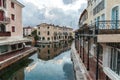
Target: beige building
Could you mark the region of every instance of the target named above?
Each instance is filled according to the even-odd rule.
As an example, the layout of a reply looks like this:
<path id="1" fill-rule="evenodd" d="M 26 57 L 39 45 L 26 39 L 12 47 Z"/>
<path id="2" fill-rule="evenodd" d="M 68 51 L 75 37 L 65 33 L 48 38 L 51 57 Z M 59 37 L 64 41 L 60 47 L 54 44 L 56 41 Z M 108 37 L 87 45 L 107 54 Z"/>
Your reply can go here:
<path id="1" fill-rule="evenodd" d="M 76 36 L 78 36 L 81 45 L 78 46 L 83 48 L 82 49 L 82 50 L 86 52 L 81 52 L 81 49 L 80 47 L 81 58 L 86 67 L 87 70 L 93 80 L 120 80 L 120 13 L 120 0 L 88 0 L 88 5 L 81 15 L 79 21 L 79 28 L 80 28 L 77 33 L 76 31 Z M 84 53 L 87 52 L 87 54 Z M 88 64 L 91 63 L 93 64 Z M 78 34 L 80 35 L 77 35 Z M 93 74 L 94 73 L 96 74 Z"/>
<path id="2" fill-rule="evenodd" d="M 32 31 L 36 30 L 35 29 L 34 27 L 29 26 L 27 27 L 23 27 L 23 35 L 24 37 L 31 36 Z"/>
<path id="3" fill-rule="evenodd" d="M 58 42 L 62 40 L 66 40 L 71 39 L 71 38 L 73 35 L 73 29 L 71 28 L 65 27 L 61 27 L 57 25 L 57 26 L 50 24 L 43 23 L 39 25 L 37 25 L 38 29 L 37 27 L 37 31 L 39 38 L 39 42 Z"/>

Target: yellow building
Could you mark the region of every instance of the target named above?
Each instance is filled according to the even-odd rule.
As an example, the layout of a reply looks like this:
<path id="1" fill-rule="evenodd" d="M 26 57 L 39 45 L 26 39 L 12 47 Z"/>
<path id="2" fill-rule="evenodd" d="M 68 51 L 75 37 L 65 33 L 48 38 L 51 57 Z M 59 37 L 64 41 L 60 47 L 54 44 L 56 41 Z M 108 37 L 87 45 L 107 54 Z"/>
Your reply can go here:
<path id="1" fill-rule="evenodd" d="M 37 33 L 39 37 L 39 42 L 47 43 L 52 42 L 58 42 L 62 40 L 67 40 L 72 39 L 70 38 L 74 35 L 72 35 L 73 33 L 73 29 L 71 28 L 65 27 L 61 27 L 57 25 L 57 26 L 50 24 L 43 23 L 39 25 L 37 25 L 38 29 L 37 27 Z"/>

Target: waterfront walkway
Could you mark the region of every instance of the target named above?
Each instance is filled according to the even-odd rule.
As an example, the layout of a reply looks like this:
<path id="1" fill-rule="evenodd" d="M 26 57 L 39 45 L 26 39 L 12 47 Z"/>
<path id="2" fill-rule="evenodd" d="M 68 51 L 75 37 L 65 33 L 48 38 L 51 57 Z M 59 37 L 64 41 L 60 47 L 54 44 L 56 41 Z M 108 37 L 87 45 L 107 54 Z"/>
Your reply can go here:
<path id="1" fill-rule="evenodd" d="M 36 49 L 38 48 L 30 47 L 26 47 L 26 48 L 16 51 L 8 53 L 9 54 L 0 55 L 0 70 L 6 67 L 19 60 L 26 56 L 27 56 L 32 53 L 38 50 Z"/>
<path id="2" fill-rule="evenodd" d="M 27 47 L 25 48 L 17 51 L 11 52 L 6 54 L 0 55 L 0 62 L 1 62 L 7 59 L 11 58 L 24 52 L 27 50 L 33 49 L 31 47 Z"/>
<path id="3" fill-rule="evenodd" d="M 71 47 L 71 56 L 74 66 L 74 68 L 76 80 L 89 80 L 87 71 L 86 70 L 84 65 L 79 57 L 79 55 L 76 50 L 75 48 L 75 44 L 74 41 Z"/>

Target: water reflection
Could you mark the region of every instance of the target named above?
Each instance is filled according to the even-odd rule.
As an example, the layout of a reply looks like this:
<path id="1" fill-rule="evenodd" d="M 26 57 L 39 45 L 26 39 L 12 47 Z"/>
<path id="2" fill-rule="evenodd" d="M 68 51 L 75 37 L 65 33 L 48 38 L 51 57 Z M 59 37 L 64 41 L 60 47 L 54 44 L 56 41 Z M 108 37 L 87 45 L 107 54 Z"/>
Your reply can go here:
<path id="1" fill-rule="evenodd" d="M 39 46 L 38 52 L 26 58 L 25 59 L 15 63 L 7 68 L 1 71 L 0 72 L 0 80 L 74 80 L 73 67 L 73 66 L 70 56 L 70 50 L 67 49 L 70 49 L 71 44 L 67 42 L 62 42 L 58 43 L 45 44 L 41 44 L 37 45 Z M 66 51 L 67 50 L 69 51 Z"/>
<path id="2" fill-rule="evenodd" d="M 69 63 L 65 63 L 63 67 L 63 71 L 65 72 L 64 75 L 66 76 L 66 80 L 74 80 L 74 76 L 73 71 L 69 71 L 73 69 L 73 65 Z"/>
<path id="3" fill-rule="evenodd" d="M 24 68 L 30 64 L 32 61 L 33 63 L 33 59 L 25 59 L 23 60 L 22 60 L 18 62 L 13 64 L 7 68 L 3 69 L 4 70 L 0 71 L 0 80 L 24 80 L 25 75 L 24 70 Z"/>
<path id="4" fill-rule="evenodd" d="M 38 58 L 45 60 L 49 60 L 52 59 L 57 56 L 61 53 L 65 51 L 70 49 L 71 45 L 72 44 L 66 41 L 62 41 L 64 42 L 55 43 L 45 44 L 40 44 L 36 45 L 40 48 L 38 48 Z"/>

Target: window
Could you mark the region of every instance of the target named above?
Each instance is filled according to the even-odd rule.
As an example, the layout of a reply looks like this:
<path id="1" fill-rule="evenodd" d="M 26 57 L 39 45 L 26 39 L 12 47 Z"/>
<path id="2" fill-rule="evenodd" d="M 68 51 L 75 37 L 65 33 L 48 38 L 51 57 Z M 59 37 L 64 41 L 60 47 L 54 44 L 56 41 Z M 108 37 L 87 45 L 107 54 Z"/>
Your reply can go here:
<path id="1" fill-rule="evenodd" d="M 60 35 L 59 38 L 60 39 L 61 39 Z"/>
<path id="2" fill-rule="evenodd" d="M 43 48 L 45 48 L 45 45 L 42 45 Z"/>
<path id="3" fill-rule="evenodd" d="M 0 46 L 0 53 L 3 53 L 8 51 L 9 50 L 7 45 L 2 45 L 4 46 Z"/>
<path id="4" fill-rule="evenodd" d="M 110 67 L 113 71 L 119 75 L 120 75 L 120 52 L 114 48 L 112 48 L 111 51 L 111 60 Z"/>
<path id="5" fill-rule="evenodd" d="M 15 20 L 15 15 L 13 14 L 11 14 L 11 19 L 14 20 Z"/>
<path id="6" fill-rule="evenodd" d="M 48 30 L 47 35 L 50 35 L 50 32 Z"/>
<path id="7" fill-rule="evenodd" d="M 49 26 L 46 28 L 49 29 Z"/>
<path id="8" fill-rule="evenodd" d="M 48 50 L 48 54 L 50 54 L 50 50 Z"/>
<path id="9" fill-rule="evenodd" d="M 48 38 L 48 42 L 50 40 L 49 36 Z"/>
<path id="10" fill-rule="evenodd" d="M 49 49 L 50 47 L 50 45 L 46 45 L 48 46 Z"/>
<path id="11" fill-rule="evenodd" d="M 38 35 L 40 35 L 40 31 L 39 30 Z"/>
<path id="12" fill-rule="evenodd" d="M 41 45 L 39 45 L 39 48 L 41 48 Z"/>
<path id="13" fill-rule="evenodd" d="M 41 37 L 39 37 L 39 40 L 41 40 Z"/>
<path id="14" fill-rule="evenodd" d="M 39 54 L 41 51 L 41 49 L 39 49 Z"/>
<path id="15" fill-rule="evenodd" d="M 11 45 L 11 49 L 14 50 L 18 49 L 17 48 L 15 44 L 13 45 Z"/>
<path id="16" fill-rule="evenodd" d="M 5 9 L 6 7 L 6 3 L 5 2 L 7 1 L 3 0 L 0 0 L 0 6 L 4 7 Z"/>
<path id="17" fill-rule="evenodd" d="M 15 32 L 15 26 L 12 26 L 12 32 Z"/>
<path id="18" fill-rule="evenodd" d="M 22 43 L 20 43 L 19 45 L 18 43 L 18 48 L 22 48 Z"/>
<path id="19" fill-rule="evenodd" d="M 111 19 L 113 20 L 111 24 L 113 26 L 110 28 L 114 29 L 118 29 L 119 25 L 118 21 L 116 20 L 119 20 L 119 7 L 117 6 L 112 9 L 112 14 Z"/>
<path id="20" fill-rule="evenodd" d="M 42 37 L 42 40 L 45 40 L 45 37 Z"/>
<path id="21" fill-rule="evenodd" d="M 14 8 L 14 4 L 15 3 L 11 2 L 11 8 Z"/>
<path id="22" fill-rule="evenodd" d="M 104 21 L 105 19 L 105 14 L 102 14 L 101 16 L 101 20 Z"/>
<path id="23" fill-rule="evenodd" d="M 93 10 L 93 15 L 95 15 L 105 8 L 105 4 L 104 0 L 102 0 Z"/>

